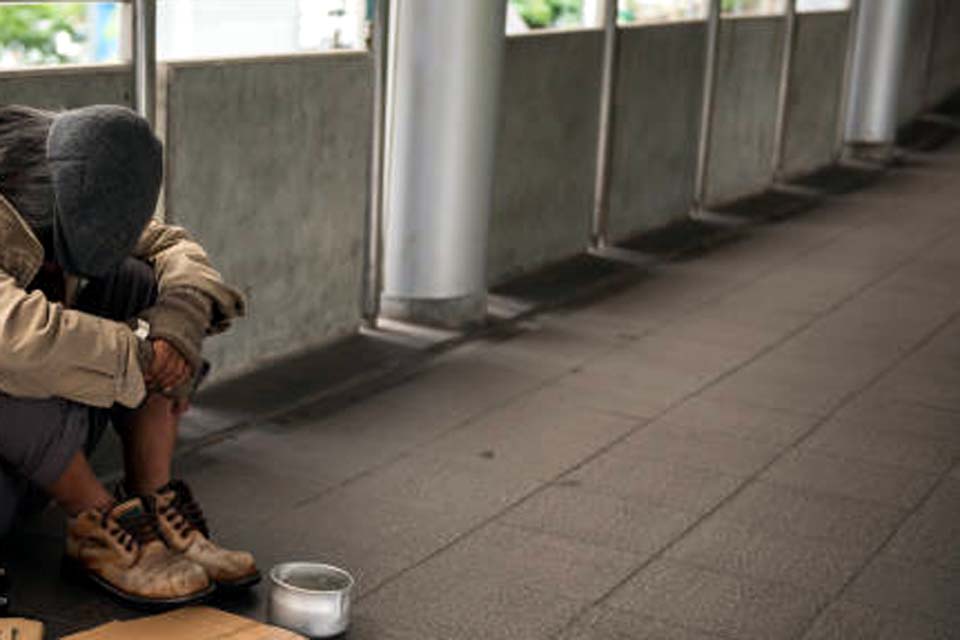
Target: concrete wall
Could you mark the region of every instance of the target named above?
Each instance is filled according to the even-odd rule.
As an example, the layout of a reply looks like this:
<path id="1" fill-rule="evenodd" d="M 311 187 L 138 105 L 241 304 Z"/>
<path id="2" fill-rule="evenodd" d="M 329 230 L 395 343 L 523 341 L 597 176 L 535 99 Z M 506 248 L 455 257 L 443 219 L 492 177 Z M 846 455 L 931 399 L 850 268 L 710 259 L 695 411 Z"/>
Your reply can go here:
<path id="1" fill-rule="evenodd" d="M 832 162 L 836 151 L 838 122 L 842 98 L 845 61 L 849 29 L 849 13 L 830 13 L 798 14 L 792 73 L 785 128 L 783 171 L 788 175 L 807 173 Z"/>
<path id="2" fill-rule="evenodd" d="M 66 109 L 95 104 L 117 104 L 130 105 L 131 78 L 129 67 L 122 65 L 105 65 L 101 66 L 76 66 L 41 68 L 25 70 L 7 70 L 0 72 L 0 104 L 21 104 L 56 110 Z"/>
<path id="3" fill-rule="evenodd" d="M 772 181 L 772 158 L 784 28 L 783 17 L 725 18 L 721 30 L 716 99 L 712 120 L 713 142 L 708 167 L 707 203 L 718 203 L 738 198 L 765 188 Z"/>
<path id="4" fill-rule="evenodd" d="M 264 360 L 281 356 L 354 332 L 360 317 L 372 103 L 372 70 L 369 55 L 356 53 L 175 64 L 167 68 L 165 115 L 168 159 L 166 208 L 169 220 L 187 226 L 201 241 L 225 276 L 248 294 L 250 315 L 225 336 L 209 342 L 207 354 L 221 376 L 246 371 Z"/>
<path id="5" fill-rule="evenodd" d="M 904 65 L 904 70 L 898 104 L 898 121 L 901 125 L 906 124 L 925 110 L 928 105 L 927 93 L 929 76 L 929 47 L 937 19 L 936 5 L 940 0 L 911 0 L 917 4 L 910 15 Z"/>
<path id="6" fill-rule="evenodd" d="M 617 71 L 617 94 L 614 119 L 609 224 L 610 237 L 614 240 L 621 240 L 687 215 L 692 204 L 699 133 L 699 120 L 702 103 L 705 47 L 705 27 L 703 23 L 680 23 L 668 25 L 629 27 L 621 31 L 619 67 Z"/>
<path id="7" fill-rule="evenodd" d="M 917 4 L 911 13 L 905 63 L 898 109 L 900 125 L 905 125 L 928 109 L 936 106 L 960 88 L 960 4 L 954 0 L 912 0 Z"/>
<path id="8" fill-rule="evenodd" d="M 955 0 L 940 0 L 936 16 L 933 45 L 930 58 L 929 79 L 926 95 L 927 106 L 935 106 L 960 88 L 960 3 Z"/>
<path id="9" fill-rule="evenodd" d="M 602 33 L 598 31 L 568 31 L 510 37 L 506 46 L 496 158 L 495 191 L 489 241 L 488 279 L 493 283 L 583 251 L 588 246 L 595 174 L 602 62 Z"/>

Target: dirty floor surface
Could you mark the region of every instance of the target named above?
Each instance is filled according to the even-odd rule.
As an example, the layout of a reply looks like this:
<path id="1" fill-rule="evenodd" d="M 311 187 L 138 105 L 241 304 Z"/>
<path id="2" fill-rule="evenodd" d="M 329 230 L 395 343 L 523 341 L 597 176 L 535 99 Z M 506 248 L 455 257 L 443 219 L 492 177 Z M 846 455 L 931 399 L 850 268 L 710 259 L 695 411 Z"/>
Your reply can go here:
<path id="1" fill-rule="evenodd" d="M 264 568 L 285 559 L 318 559 L 349 567 L 360 581 L 352 638 L 393 640 L 630 638 L 779 640 L 960 638 L 960 145 L 919 157 L 863 191 L 832 198 L 816 210 L 752 230 L 747 237 L 692 258 L 654 267 L 627 289 L 583 307 L 538 316 L 509 339 L 475 341 L 436 358 L 407 381 L 335 412 L 307 406 L 275 420 L 261 421 L 178 461 L 180 473 L 193 484 L 222 543 L 253 550 Z M 21 611 L 43 617 L 56 635 L 129 614 L 107 600 L 59 580 L 60 523 L 49 515 L 14 541 L 15 596 Z M 263 616 L 264 585 L 247 598 L 222 604 L 235 611 Z"/>

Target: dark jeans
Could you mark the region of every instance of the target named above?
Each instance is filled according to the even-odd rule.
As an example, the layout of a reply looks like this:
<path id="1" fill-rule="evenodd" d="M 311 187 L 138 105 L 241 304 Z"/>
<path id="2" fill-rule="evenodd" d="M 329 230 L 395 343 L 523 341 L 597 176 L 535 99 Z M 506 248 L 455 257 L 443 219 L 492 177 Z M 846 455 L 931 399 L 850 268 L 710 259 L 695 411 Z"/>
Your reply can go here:
<path id="1" fill-rule="evenodd" d="M 82 449 L 91 454 L 110 421 L 118 425 L 123 424 L 123 414 L 130 411 L 119 406 L 109 409 L 93 408 L 60 398 L 37 400 L 17 398 L 0 393 L 0 536 L 10 530 L 15 518 L 27 503 L 37 502 L 36 496 L 60 477 L 73 457 Z M 114 321 L 127 321 L 155 303 L 157 295 L 156 279 L 152 267 L 141 261 L 129 257 L 120 267 L 106 277 L 90 281 L 78 296 L 76 309 Z"/>

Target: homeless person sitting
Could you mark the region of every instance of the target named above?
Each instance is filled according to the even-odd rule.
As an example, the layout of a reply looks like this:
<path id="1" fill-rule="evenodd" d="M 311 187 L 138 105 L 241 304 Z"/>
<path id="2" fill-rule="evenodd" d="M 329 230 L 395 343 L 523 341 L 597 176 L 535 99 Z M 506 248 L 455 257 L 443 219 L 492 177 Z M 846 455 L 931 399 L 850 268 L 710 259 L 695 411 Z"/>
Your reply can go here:
<path id="1" fill-rule="evenodd" d="M 216 586 L 239 587 L 254 584 L 260 577 L 251 553 L 225 550 L 211 541 L 203 515 L 185 483 L 169 477 L 179 419 L 202 372 L 201 344 L 204 337 L 222 331 L 245 310 L 242 296 L 224 283 L 202 249 L 183 229 L 152 220 L 162 179 L 162 147 L 146 121 L 130 110 L 113 106 L 97 106 L 56 113 L 9 105 L 0 109 L 0 536 L 10 531 L 17 516 L 39 495 L 52 498 L 68 515 L 65 561 L 100 586 L 130 603 L 168 605 L 187 603 L 209 594 Z M 109 423 L 123 442 L 125 478 L 112 496 L 94 474 L 86 458 Z"/>

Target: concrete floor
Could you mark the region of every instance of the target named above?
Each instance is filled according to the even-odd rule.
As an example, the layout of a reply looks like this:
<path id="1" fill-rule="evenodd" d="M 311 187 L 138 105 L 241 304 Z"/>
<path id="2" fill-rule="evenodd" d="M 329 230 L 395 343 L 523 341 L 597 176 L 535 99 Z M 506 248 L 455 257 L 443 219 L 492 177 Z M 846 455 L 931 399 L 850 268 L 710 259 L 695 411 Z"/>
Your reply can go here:
<path id="1" fill-rule="evenodd" d="M 907 639 L 960 638 L 960 179 L 960 144 L 918 157 L 871 187 L 785 221 L 753 228 L 747 237 L 695 257 L 650 269 L 627 289 L 583 307 L 538 316 L 509 339 L 475 341 L 434 359 L 411 379 L 334 413 L 310 406 L 252 425 L 179 461 L 180 473 L 193 483 L 222 542 L 255 551 L 263 568 L 286 559 L 320 559 L 350 568 L 360 580 L 352 639 L 425 640 L 468 639 Z M 97 595 L 61 582 L 56 573 L 60 542 L 48 523 L 15 541 L 16 598 L 21 610 L 43 616 L 56 634 L 128 614 Z M 248 598 L 222 605 L 250 615 L 264 615 L 263 586 Z"/>

